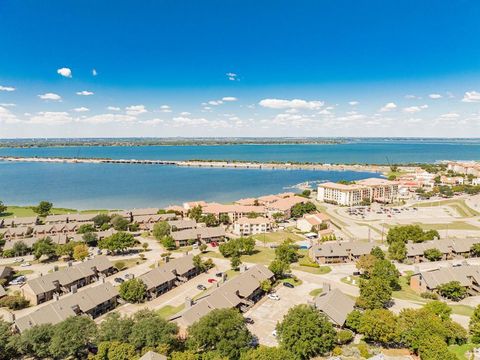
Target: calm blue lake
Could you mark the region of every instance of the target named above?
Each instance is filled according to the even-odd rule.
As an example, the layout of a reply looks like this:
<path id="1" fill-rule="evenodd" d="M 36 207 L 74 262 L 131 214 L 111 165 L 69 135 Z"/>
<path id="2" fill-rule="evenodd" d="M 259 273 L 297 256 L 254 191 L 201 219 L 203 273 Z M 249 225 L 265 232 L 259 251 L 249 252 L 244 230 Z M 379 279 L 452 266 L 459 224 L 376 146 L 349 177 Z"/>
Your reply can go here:
<path id="1" fill-rule="evenodd" d="M 288 187 L 306 181 L 325 180 L 338 181 L 343 179 L 351 180 L 380 175 L 371 173 L 290 170 L 217 169 L 187 168 L 171 166 L 110 164 L 16 163 L 0 162 L 0 200 L 10 205 L 31 205 L 43 200 L 52 201 L 56 206 L 82 209 L 103 208 L 120 209 L 134 207 L 160 207 L 195 200 L 228 202 L 242 198 L 293 190 Z"/>
<path id="2" fill-rule="evenodd" d="M 167 146 L 99 147 L 29 148 L 0 148 L 0 155 L 24 156 L 81 157 L 128 159 L 188 160 L 195 159 L 270 161 L 318 162 L 327 163 L 362 163 L 377 164 L 423 162 L 434 162 L 440 160 L 480 160 L 480 140 L 389 140 L 380 140 L 376 141 L 360 141 L 336 145 L 233 145 L 211 146 Z"/>

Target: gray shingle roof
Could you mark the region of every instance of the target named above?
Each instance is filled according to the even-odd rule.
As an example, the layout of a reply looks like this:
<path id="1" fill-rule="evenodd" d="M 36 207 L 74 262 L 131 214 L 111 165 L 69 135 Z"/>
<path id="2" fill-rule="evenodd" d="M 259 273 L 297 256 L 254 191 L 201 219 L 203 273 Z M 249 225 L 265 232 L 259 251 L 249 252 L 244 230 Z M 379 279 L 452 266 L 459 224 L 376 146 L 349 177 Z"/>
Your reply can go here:
<path id="1" fill-rule="evenodd" d="M 319 294 L 315 299 L 315 307 L 322 312 L 337 325 L 343 326 L 348 314 L 354 309 L 355 301 L 346 295 L 338 289 L 334 289 L 326 293 Z"/>

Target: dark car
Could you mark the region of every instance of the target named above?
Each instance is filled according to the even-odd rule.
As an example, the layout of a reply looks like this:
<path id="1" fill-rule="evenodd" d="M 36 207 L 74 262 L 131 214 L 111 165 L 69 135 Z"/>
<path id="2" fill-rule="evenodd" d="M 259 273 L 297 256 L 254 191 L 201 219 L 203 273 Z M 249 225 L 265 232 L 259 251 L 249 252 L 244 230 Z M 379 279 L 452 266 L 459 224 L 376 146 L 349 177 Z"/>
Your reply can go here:
<path id="1" fill-rule="evenodd" d="M 205 289 L 206 291 L 206 287 L 204 285 L 200 284 L 198 286 L 197 284 L 197 289 L 200 290 L 204 291 Z"/>
<path id="2" fill-rule="evenodd" d="M 246 317 L 245 320 L 246 323 L 249 324 L 254 324 L 254 320 L 252 318 L 248 317 Z"/>
<path id="3" fill-rule="evenodd" d="M 217 277 L 222 277 L 223 275 L 223 273 L 221 272 L 219 272 L 214 275 Z"/>
<path id="4" fill-rule="evenodd" d="M 118 277 L 114 279 L 114 281 L 121 284 L 121 283 L 125 282 L 125 280 L 119 277 Z"/>
<path id="5" fill-rule="evenodd" d="M 288 282 L 283 282 L 283 286 L 290 288 L 294 288 L 294 285 Z"/>

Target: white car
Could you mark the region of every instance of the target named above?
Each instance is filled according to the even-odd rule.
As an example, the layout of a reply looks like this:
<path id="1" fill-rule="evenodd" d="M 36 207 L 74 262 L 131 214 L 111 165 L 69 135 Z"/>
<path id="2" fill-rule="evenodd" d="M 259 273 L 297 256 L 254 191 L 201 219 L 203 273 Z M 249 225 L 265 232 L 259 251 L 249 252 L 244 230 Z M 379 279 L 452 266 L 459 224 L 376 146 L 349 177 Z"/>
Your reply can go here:
<path id="1" fill-rule="evenodd" d="M 22 267 L 28 267 L 32 265 L 28 262 L 24 263 L 23 263 L 19 266 Z"/>
<path id="2" fill-rule="evenodd" d="M 276 300 L 276 301 L 280 300 L 280 297 L 275 293 L 270 293 L 269 295 L 268 293 L 268 298 L 272 300 Z"/>

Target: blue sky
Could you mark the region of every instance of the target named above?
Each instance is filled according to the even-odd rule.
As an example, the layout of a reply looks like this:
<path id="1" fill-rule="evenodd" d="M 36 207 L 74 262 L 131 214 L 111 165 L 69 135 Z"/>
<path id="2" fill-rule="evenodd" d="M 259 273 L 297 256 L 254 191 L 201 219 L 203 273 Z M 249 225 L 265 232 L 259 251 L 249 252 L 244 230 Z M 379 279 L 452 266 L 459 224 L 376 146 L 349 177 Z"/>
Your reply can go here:
<path id="1" fill-rule="evenodd" d="M 384 0 L 248 1 L 54 1 L 0 0 L 0 137 L 162 136 L 433 136 L 464 137 L 480 135 L 480 2 L 473 0 L 443 1 Z"/>

